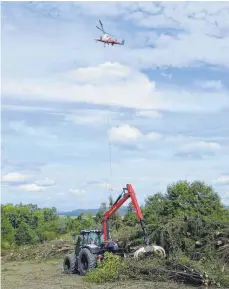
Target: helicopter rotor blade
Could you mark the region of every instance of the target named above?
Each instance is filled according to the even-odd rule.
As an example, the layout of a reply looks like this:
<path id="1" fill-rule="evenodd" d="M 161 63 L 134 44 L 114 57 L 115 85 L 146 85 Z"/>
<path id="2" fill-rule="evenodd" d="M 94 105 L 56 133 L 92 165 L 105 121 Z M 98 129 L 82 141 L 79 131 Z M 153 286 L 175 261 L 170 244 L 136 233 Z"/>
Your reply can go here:
<path id="1" fill-rule="evenodd" d="M 101 27 L 100 29 L 97 25 L 96 28 L 100 30 L 105 34 L 107 34 L 113 37 L 113 35 L 110 35 L 112 34 L 105 32 L 107 31 L 104 31 L 103 25 L 101 21 L 102 20 L 99 20 Z"/>
<path id="2" fill-rule="evenodd" d="M 100 27 L 96 26 L 96 28 L 103 32 L 105 35 L 104 29 L 103 31 Z"/>
<path id="3" fill-rule="evenodd" d="M 99 20 L 102 30 L 104 30 L 103 25 L 101 21 L 102 20 Z"/>
<path id="4" fill-rule="evenodd" d="M 107 35 L 113 36 L 111 34 L 106 32 L 97 26 L 95 27 L 104 33 L 105 34 L 109 34 Z"/>

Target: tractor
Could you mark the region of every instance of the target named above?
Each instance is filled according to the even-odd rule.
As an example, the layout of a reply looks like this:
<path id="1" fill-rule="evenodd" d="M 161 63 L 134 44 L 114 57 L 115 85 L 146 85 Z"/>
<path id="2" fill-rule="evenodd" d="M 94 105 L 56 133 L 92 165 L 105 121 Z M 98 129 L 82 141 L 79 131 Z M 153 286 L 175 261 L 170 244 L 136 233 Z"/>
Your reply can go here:
<path id="1" fill-rule="evenodd" d="M 165 257 L 165 252 L 163 248 L 159 246 L 155 245 L 149 245 L 149 239 L 146 230 L 145 222 L 139 205 L 137 201 L 135 192 L 131 184 L 127 184 L 127 185 L 112 206 L 104 215 L 102 219 L 103 229 L 101 230 L 94 229 L 82 230 L 79 235 L 77 241 L 75 245 L 75 251 L 71 254 L 67 254 L 64 258 L 63 266 L 64 268 L 64 272 L 68 274 L 72 274 L 77 273 L 83 276 L 87 274 L 89 270 L 96 268 L 97 262 L 102 262 L 104 257 L 104 252 L 110 252 L 125 258 L 126 254 L 125 250 L 121 248 L 120 249 L 117 243 L 111 240 L 110 230 L 109 225 L 109 220 L 112 215 L 119 209 L 128 198 L 131 198 L 135 211 L 140 223 L 143 233 L 144 242 L 144 246 L 136 251 L 134 255 L 137 258 L 139 254 L 152 253 L 158 253 L 164 257 Z"/>
<path id="2" fill-rule="evenodd" d="M 117 244 L 113 241 L 104 242 L 104 238 L 103 234 L 101 230 L 93 229 L 89 230 L 82 230 L 79 235 L 76 243 L 75 250 L 72 254 L 67 254 L 64 259 L 64 272 L 68 274 L 72 274 L 77 273 L 83 276 L 87 274 L 88 270 L 94 269 L 98 262 L 102 262 L 104 256 L 104 252 L 110 252 L 114 254 L 120 255 L 122 257 L 126 256 L 123 249 L 119 249 Z"/>

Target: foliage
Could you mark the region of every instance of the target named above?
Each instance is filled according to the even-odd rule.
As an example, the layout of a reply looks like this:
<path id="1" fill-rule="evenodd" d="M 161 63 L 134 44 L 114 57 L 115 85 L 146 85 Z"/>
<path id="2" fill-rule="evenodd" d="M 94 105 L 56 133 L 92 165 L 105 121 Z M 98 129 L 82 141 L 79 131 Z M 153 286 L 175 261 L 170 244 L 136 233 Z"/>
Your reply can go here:
<path id="1" fill-rule="evenodd" d="M 133 205 L 131 201 L 128 205 L 126 214 L 125 215 L 123 219 L 123 223 L 127 226 L 130 226 L 131 227 L 136 225 L 137 223 L 138 225 L 138 221 Z"/>
<path id="2" fill-rule="evenodd" d="M 106 212 L 112 206 L 114 202 L 112 197 L 111 195 L 108 197 L 109 207 L 105 202 L 101 203 L 101 204 L 100 208 L 96 215 L 95 220 L 96 223 L 101 226 L 101 224 L 103 216 Z M 118 210 L 117 213 L 116 211 L 112 217 L 111 215 L 110 222 L 110 228 L 113 230 L 117 230 L 121 227 L 122 223 L 122 218 L 119 213 Z"/>
<path id="3" fill-rule="evenodd" d="M 203 253 L 205 257 L 199 261 L 195 261 L 196 265 L 211 273 L 217 281 L 228 286 L 228 280 L 226 273 L 228 274 L 229 238 L 229 209 L 224 207 L 219 196 L 212 187 L 200 181 L 190 183 L 186 181 L 180 181 L 168 186 L 165 195 L 159 192 L 147 198 L 142 209 L 151 243 L 155 243 L 164 247 L 170 258 L 184 259 L 187 261 L 190 253 L 195 252 Z M 104 203 L 102 203 L 99 211 L 94 218 L 90 215 L 86 217 L 82 214 L 75 218 L 68 217 L 64 218 L 58 216 L 55 208 L 47 208 L 41 209 L 34 205 L 15 205 L 9 204 L 1 206 L 1 234 L 2 248 L 7 249 L 14 246 L 29 244 L 33 244 L 56 238 L 63 235 L 73 233 L 78 234 L 82 228 L 91 228 L 97 226 L 101 228 L 101 223 L 102 217 L 107 210 L 113 203 L 111 196 L 108 201 L 108 206 Z M 119 239 L 123 247 L 127 248 L 139 245 L 143 241 L 141 228 L 131 203 L 130 202 L 123 220 L 117 211 L 110 221 L 113 238 Z M 117 279 L 119 275 L 119 271 L 118 267 L 122 269 L 123 263 L 115 256 L 106 254 L 104 261 L 101 265 L 87 276 L 88 280 L 98 283 L 109 281 Z M 215 244 L 220 241 L 223 245 L 219 249 Z"/>
<path id="4" fill-rule="evenodd" d="M 207 185 L 202 182 L 196 181 L 192 183 L 185 181 L 181 182 L 168 186 L 167 191 L 165 195 L 158 193 L 153 196 L 148 197 L 143 211 L 146 221 L 151 240 L 164 247 L 169 252 L 178 250 L 178 248 L 187 253 L 190 250 L 195 250 L 195 244 L 198 240 L 201 244 L 205 245 L 214 239 L 214 233 L 217 231 L 221 231 L 229 227 L 229 216 L 228 209 L 225 209 L 221 203 L 218 194 L 214 191 L 212 187 Z"/>
<path id="5" fill-rule="evenodd" d="M 218 195 L 212 187 L 203 182 L 197 181 L 190 183 L 186 181 L 181 181 L 168 186 L 165 194 L 157 193 L 147 198 L 143 210 L 151 243 L 155 243 L 164 247 L 170 258 L 175 258 L 179 261 L 182 259 L 189 260 L 192 264 L 204 270 L 223 286 L 229 286 L 228 274 L 229 266 L 229 210 L 223 206 Z M 139 234 L 141 230 L 132 221 L 133 216 L 128 212 L 124 218 L 126 227 L 122 227 L 122 232 L 131 232 L 126 228 L 136 228 L 133 232 L 128 234 L 129 242 L 135 245 L 139 239 Z M 204 257 L 199 261 L 190 261 L 188 257 L 192 252 L 198 252 Z M 218 241 L 223 243 L 222 250 L 218 249 L 217 245 Z M 122 241 L 126 242 L 126 236 L 124 236 Z"/>
<path id="6" fill-rule="evenodd" d="M 201 216 L 217 215 L 221 215 L 224 208 L 220 201 L 220 197 L 218 195 L 211 186 L 205 184 L 204 182 L 196 181 L 190 184 L 186 181 L 181 181 L 167 187 L 167 193 L 165 197 L 170 204 L 169 209 L 169 214 L 174 217 L 178 215 L 186 216 L 191 214 L 196 216 L 203 215 Z"/>
<path id="7" fill-rule="evenodd" d="M 229 288 L 229 264 L 227 264 L 212 251 L 207 253 L 207 254 L 198 261 L 190 260 L 184 253 L 180 251 L 179 254 L 174 255 L 170 257 L 170 260 L 175 260 L 181 264 L 183 264 L 204 272 L 216 282 L 216 283 L 222 285 L 220 286 L 225 286 L 225 288 Z"/>
<path id="8" fill-rule="evenodd" d="M 122 219 L 118 211 L 116 211 L 112 217 L 110 219 L 110 224 L 112 231 L 113 229 L 117 230 L 121 227 L 122 223 Z M 110 194 L 109 199 L 109 208 L 111 208 L 114 203 L 112 196 Z"/>
<path id="9" fill-rule="evenodd" d="M 101 203 L 99 210 L 96 215 L 95 219 L 96 223 L 101 223 L 103 215 L 104 215 L 107 210 L 107 206 L 105 202 Z"/>
<path id="10" fill-rule="evenodd" d="M 56 240 L 56 239 L 51 241 L 47 241 L 43 243 L 32 244 L 19 246 L 14 248 L 9 248 L 8 252 L 3 252 L 3 262 L 12 261 L 23 261 L 34 260 L 38 261 L 56 259 L 63 258 L 66 253 L 72 250 L 74 250 L 74 245 L 72 241 L 72 239 L 68 236 L 65 238 L 60 237 L 62 238 Z"/>
<path id="11" fill-rule="evenodd" d="M 124 268 L 124 264 L 121 260 L 121 256 L 115 255 L 111 253 L 105 252 L 103 262 L 98 264 L 97 268 L 88 272 L 87 276 L 85 276 L 86 281 L 93 283 L 102 284 L 102 283 L 111 282 L 118 280 L 120 275 Z"/>
<path id="12" fill-rule="evenodd" d="M 200 260 L 201 261 L 192 261 L 185 255 L 184 255 L 180 250 L 177 254 L 166 259 L 149 258 L 145 258 L 139 261 L 128 259 L 125 262 L 125 268 L 123 274 L 125 274 L 126 279 L 142 280 L 155 281 L 161 281 L 172 280 L 181 283 L 190 283 L 194 285 L 200 285 L 200 283 L 206 286 L 211 284 L 212 285 L 220 285 L 225 288 L 229 288 L 229 266 L 222 263 L 220 259 L 214 258 L 213 257 Z"/>
<path id="13" fill-rule="evenodd" d="M 1 245 L 3 249 L 8 249 L 11 247 L 22 245 L 39 243 L 44 241 L 51 240 L 68 233 L 79 233 L 81 229 L 94 226 L 94 220 L 92 216 L 88 216 L 87 219 L 80 215 L 78 218 L 74 218 L 66 217 L 68 218 L 59 217 L 57 214 L 56 208 L 45 208 L 41 209 L 36 206 L 32 204 L 26 205 L 18 204 L 20 205 L 5 204 L 7 205 L 1 205 Z"/>
<path id="14" fill-rule="evenodd" d="M 197 268 L 198 268 L 207 272 L 210 277 L 211 275 L 213 279 L 222 286 L 224 286 L 227 288 L 229 288 L 229 265 L 225 264 L 222 260 L 213 254 L 212 256 L 210 255 L 209 254 L 207 258 L 204 258 L 201 260 L 197 262 L 192 261 L 189 261 L 191 264 Z"/>

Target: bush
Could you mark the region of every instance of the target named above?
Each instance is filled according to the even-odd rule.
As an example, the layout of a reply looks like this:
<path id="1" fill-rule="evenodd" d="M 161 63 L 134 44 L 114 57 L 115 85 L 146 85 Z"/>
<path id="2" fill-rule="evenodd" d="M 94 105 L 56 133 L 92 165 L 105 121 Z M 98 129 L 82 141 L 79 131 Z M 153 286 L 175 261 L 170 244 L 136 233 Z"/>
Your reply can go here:
<path id="1" fill-rule="evenodd" d="M 198 262 L 193 261 L 189 261 L 189 263 L 199 269 L 207 272 L 209 276 L 213 278 L 216 282 L 217 283 L 221 285 L 219 286 L 224 286 L 227 288 L 229 288 L 229 265 L 221 261 L 223 260 L 219 258 L 212 253 L 212 257 L 209 253 L 208 256 L 205 258 L 204 258 Z"/>
<path id="2" fill-rule="evenodd" d="M 123 269 L 124 269 L 124 265 L 121 260 L 121 257 L 113 254 L 111 253 L 105 252 L 103 262 L 100 264 L 98 264 L 97 268 L 89 271 L 85 279 L 87 282 L 100 284 L 108 282 L 113 282 L 119 279 L 120 274 Z"/>
<path id="3" fill-rule="evenodd" d="M 8 241 L 5 241 L 1 242 L 1 248 L 4 249 L 10 249 L 11 247 L 11 246 Z"/>

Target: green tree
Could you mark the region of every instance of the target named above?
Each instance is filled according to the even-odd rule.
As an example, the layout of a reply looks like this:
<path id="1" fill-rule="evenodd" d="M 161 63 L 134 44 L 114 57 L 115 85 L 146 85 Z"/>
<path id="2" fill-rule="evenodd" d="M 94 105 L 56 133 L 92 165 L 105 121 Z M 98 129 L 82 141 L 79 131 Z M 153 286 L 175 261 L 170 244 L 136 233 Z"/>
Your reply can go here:
<path id="1" fill-rule="evenodd" d="M 99 210 L 96 215 L 95 220 L 97 224 L 101 224 L 103 215 L 104 215 L 107 210 L 107 206 L 105 202 L 101 203 Z"/>
<path id="2" fill-rule="evenodd" d="M 95 222 L 93 216 L 90 214 L 89 214 L 83 218 L 81 225 L 81 229 L 89 229 L 94 227 L 95 226 Z"/>
<path id="3" fill-rule="evenodd" d="M 1 210 L 1 239 L 2 247 L 5 248 L 3 247 L 7 248 L 13 245 L 14 243 L 14 230 L 10 221 L 4 214 L 4 209 L 2 205 Z"/>
<path id="4" fill-rule="evenodd" d="M 54 208 L 49 209 L 51 208 L 47 208 L 43 209 L 43 213 L 45 222 L 52 221 L 56 220 L 58 218 L 56 208 L 52 207 Z"/>
<path id="5" fill-rule="evenodd" d="M 35 231 L 31 229 L 27 223 L 23 222 L 21 222 L 19 228 L 17 229 L 14 238 L 15 236 L 15 241 L 17 245 L 22 245 L 36 243 L 38 241 L 38 237 Z"/>
<path id="6" fill-rule="evenodd" d="M 111 229 L 113 229 L 118 230 L 120 227 L 122 223 L 122 219 L 120 215 L 118 209 L 110 218 L 110 225 Z M 110 195 L 108 199 L 109 201 L 109 209 L 113 206 L 114 202 L 114 201 L 111 195 Z"/>
<path id="7" fill-rule="evenodd" d="M 24 205 L 21 203 L 18 205 L 7 204 L 1 206 L 1 220 L 2 224 L 1 229 L 1 235 L 2 247 L 6 247 L 14 245 L 14 244 L 19 245 L 32 243 L 42 241 L 45 239 L 50 239 L 57 236 L 59 234 L 66 232 L 65 225 L 61 223 L 60 219 L 57 215 L 56 208 L 51 208 L 39 209 L 37 206 L 32 204 Z"/>
<path id="8" fill-rule="evenodd" d="M 169 211 L 170 215 L 174 216 L 181 215 L 185 216 L 190 215 L 199 215 L 206 216 L 214 214 L 223 214 L 224 208 L 221 202 L 218 194 L 214 191 L 213 187 L 208 185 L 203 182 L 197 181 L 190 183 L 186 181 L 180 181 L 167 187 L 166 199 L 170 202 Z"/>
<path id="9" fill-rule="evenodd" d="M 151 240 L 161 245 L 168 250 L 172 250 L 176 251 L 178 249 L 187 250 L 187 247 L 199 240 L 203 241 L 207 238 L 211 238 L 211 230 L 220 230 L 229 225 L 229 221 L 228 214 L 222 204 L 218 195 L 211 186 L 208 185 L 203 182 L 197 181 L 190 183 L 186 181 L 180 181 L 167 187 L 167 191 L 165 195 L 158 193 L 147 198 L 144 210 L 144 214 L 148 227 L 148 231 L 151 237 Z"/>
<path id="10" fill-rule="evenodd" d="M 138 222 L 137 216 L 136 215 L 135 210 L 133 206 L 132 202 L 130 202 L 127 207 L 127 211 L 123 219 L 123 223 L 128 226 L 132 227 L 136 225 Z"/>

